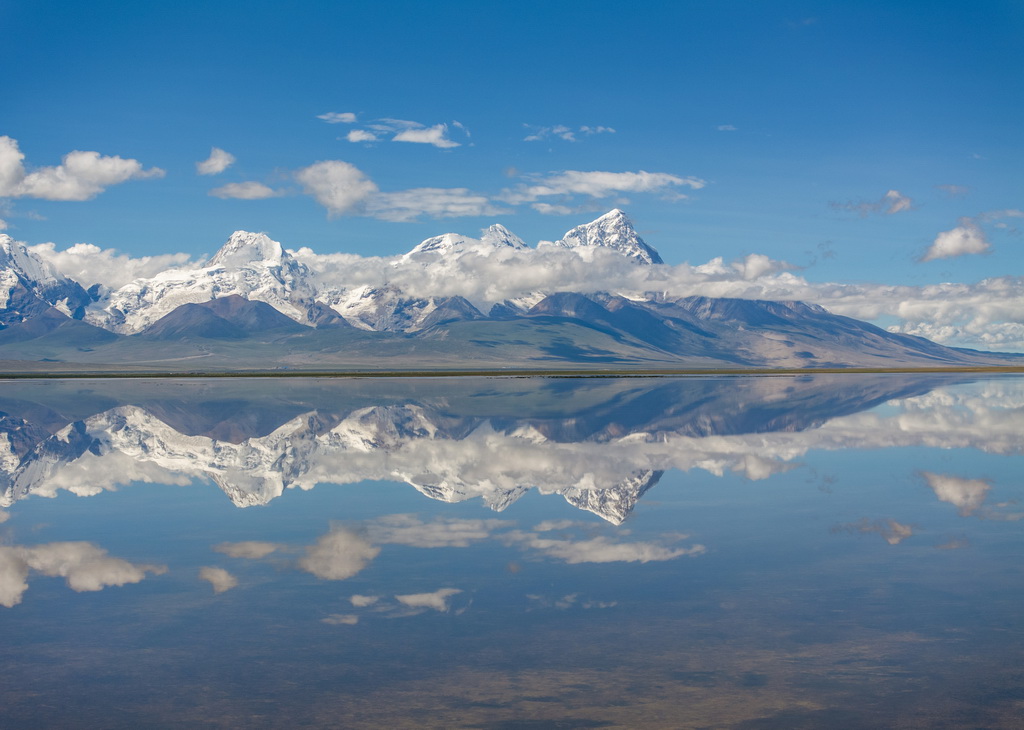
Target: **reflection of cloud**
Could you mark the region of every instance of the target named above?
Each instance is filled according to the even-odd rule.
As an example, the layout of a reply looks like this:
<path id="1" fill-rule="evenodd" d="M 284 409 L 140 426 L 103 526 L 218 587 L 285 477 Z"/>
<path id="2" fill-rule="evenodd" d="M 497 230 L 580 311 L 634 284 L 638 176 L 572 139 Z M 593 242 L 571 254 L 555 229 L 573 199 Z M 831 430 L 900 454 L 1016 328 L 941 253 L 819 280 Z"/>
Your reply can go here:
<path id="1" fill-rule="evenodd" d="M 358 615 L 346 614 L 332 614 L 320 620 L 323 623 L 333 625 L 354 625 L 358 623 L 359 619 Z"/>
<path id="2" fill-rule="evenodd" d="M 880 535 L 891 545 L 897 545 L 903 540 L 913 535 L 913 529 L 911 525 L 905 525 L 890 519 L 880 519 L 872 521 L 867 518 L 863 519 L 855 523 L 838 524 L 831 529 L 832 533 L 846 532 L 853 533 L 875 533 Z"/>
<path id="3" fill-rule="evenodd" d="M 146 573 L 161 574 L 167 571 L 166 566 L 143 564 L 134 564 L 122 559 L 109 556 L 107 551 L 90 542 L 56 542 L 29 547 L 0 547 L 0 605 L 11 607 L 20 603 L 22 595 L 28 587 L 26 580 L 31 570 L 52 577 L 63 577 L 70 588 L 77 592 L 98 591 L 106 587 L 137 583 L 146 578 Z"/>
<path id="4" fill-rule="evenodd" d="M 450 547 L 467 547 L 472 543 L 487 539 L 495 529 L 511 526 L 511 522 L 494 519 L 483 520 L 478 519 L 439 518 L 427 524 L 414 515 L 408 514 L 396 514 L 379 518 L 368 526 L 367 534 L 374 543 L 397 544 L 423 548 Z"/>
<path id="5" fill-rule="evenodd" d="M 534 526 L 533 531 L 536 532 L 542 532 L 564 530 L 579 525 L 580 523 L 569 520 L 545 520 Z"/>
<path id="6" fill-rule="evenodd" d="M 335 527 L 312 546 L 307 547 L 305 556 L 300 559 L 298 564 L 301 569 L 323 579 L 330 580 L 343 580 L 354 576 L 366 567 L 380 552 L 380 548 L 374 546 L 358 534 L 344 527 Z"/>
<path id="7" fill-rule="evenodd" d="M 982 505 L 991 486 L 988 481 L 980 479 L 968 479 L 945 474 L 939 474 L 922 471 L 922 475 L 939 500 L 955 505 L 962 516 L 969 516 Z"/>
<path id="8" fill-rule="evenodd" d="M 570 564 L 620 562 L 646 562 L 671 560 L 683 556 L 697 556 L 706 552 L 706 548 L 699 544 L 686 548 L 678 547 L 670 548 L 650 542 L 637 542 L 629 543 L 615 542 L 603 536 L 577 541 L 565 539 L 553 539 L 522 531 L 513 531 L 501 537 L 508 543 L 539 552 L 548 557 L 555 558 Z"/>
<path id="9" fill-rule="evenodd" d="M 402 604 L 411 608 L 428 608 L 441 612 L 448 611 L 449 597 L 462 593 L 462 589 L 444 588 L 430 593 L 425 593 L 401 595 L 396 595 L 395 598 Z"/>
<path id="10" fill-rule="evenodd" d="M 226 542 L 215 545 L 212 549 L 216 552 L 222 553 L 234 558 L 260 559 L 284 547 L 276 543 L 261 541 L 242 541 L 240 542 Z"/>
<path id="11" fill-rule="evenodd" d="M 557 598 L 552 598 L 542 595 L 528 593 L 526 597 L 536 605 L 545 608 L 553 608 L 561 610 L 565 610 L 576 606 L 583 609 L 606 608 L 610 608 L 617 605 L 617 601 L 612 601 L 608 602 L 604 601 L 586 600 L 580 601 L 578 592 Z"/>
<path id="12" fill-rule="evenodd" d="M 199 574 L 200 579 L 207 581 L 212 585 L 214 592 L 218 594 L 227 591 L 237 586 L 238 582 L 236 578 L 223 568 L 206 566 L 201 568 Z"/>

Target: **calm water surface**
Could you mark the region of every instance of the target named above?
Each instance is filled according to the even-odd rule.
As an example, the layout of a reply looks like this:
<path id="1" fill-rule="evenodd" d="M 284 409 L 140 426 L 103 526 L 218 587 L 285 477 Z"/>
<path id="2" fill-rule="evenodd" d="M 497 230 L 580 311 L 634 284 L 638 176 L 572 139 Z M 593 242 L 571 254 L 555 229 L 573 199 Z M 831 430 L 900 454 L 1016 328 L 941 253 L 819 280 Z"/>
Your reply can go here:
<path id="1" fill-rule="evenodd" d="M 1024 502 L 1024 380 L 1018 377 L 817 375 L 719 378 L 117 381 L 0 382 L 0 727 L 28 727 L 859 728 L 1021 728 L 1024 715 Z"/>

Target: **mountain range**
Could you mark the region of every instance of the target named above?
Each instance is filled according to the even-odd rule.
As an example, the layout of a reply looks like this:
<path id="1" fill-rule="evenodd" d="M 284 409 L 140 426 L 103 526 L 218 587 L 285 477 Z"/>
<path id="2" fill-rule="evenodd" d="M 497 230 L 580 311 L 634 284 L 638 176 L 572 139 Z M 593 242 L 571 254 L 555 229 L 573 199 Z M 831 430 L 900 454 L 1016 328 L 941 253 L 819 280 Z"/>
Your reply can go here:
<path id="1" fill-rule="evenodd" d="M 637 233 L 623 211 L 615 210 L 567 232 L 561 239 L 532 249 L 502 225 L 492 225 L 477 239 L 450 233 L 424 240 L 405 255 L 382 263 L 384 283 L 372 285 L 311 269 L 299 255 L 261 233 L 235 232 L 209 261 L 170 269 L 114 289 L 70 279 L 10 236 L 0 235 L 0 360 L 10 370 L 132 370 L 187 371 L 309 369 L 398 370 L 442 368 L 775 368 L 1015 366 L 1023 356 L 946 347 L 923 338 L 899 334 L 803 302 L 715 298 L 663 291 L 642 293 L 544 290 L 500 302 L 448 293 L 423 294 L 387 280 L 388 267 L 402 266 L 438 280 L 464 257 L 486 258 L 500 275 L 515 277 L 518 257 L 533 251 L 568 251 L 583 268 L 599 256 L 619 256 L 631 266 L 663 266 L 662 258 Z"/>

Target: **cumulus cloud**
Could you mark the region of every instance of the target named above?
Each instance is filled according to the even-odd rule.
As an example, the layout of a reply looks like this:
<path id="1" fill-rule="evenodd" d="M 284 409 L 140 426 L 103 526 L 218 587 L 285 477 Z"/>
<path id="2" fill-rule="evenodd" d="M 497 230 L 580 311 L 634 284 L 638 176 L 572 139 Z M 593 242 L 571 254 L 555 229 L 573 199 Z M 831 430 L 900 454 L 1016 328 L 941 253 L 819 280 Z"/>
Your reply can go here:
<path id="1" fill-rule="evenodd" d="M 238 586 L 238 580 L 224 568 L 206 566 L 201 568 L 199 572 L 200 579 L 210 583 L 215 593 L 219 594 Z"/>
<path id="2" fill-rule="evenodd" d="M 372 132 L 365 130 L 350 130 L 346 136 L 346 138 L 349 142 L 358 143 L 374 142 L 378 140 L 378 137 Z"/>
<path id="3" fill-rule="evenodd" d="M 327 209 L 329 218 L 358 211 L 369 198 L 378 193 L 378 187 L 361 170 L 349 163 L 337 160 L 329 160 L 315 163 L 296 172 L 295 177 L 304 187 L 304 192 L 311 196 Z"/>
<path id="4" fill-rule="evenodd" d="M 283 548 L 281 544 L 263 541 L 243 541 L 239 542 L 226 542 L 215 545 L 212 549 L 216 552 L 221 553 L 233 558 L 260 559 L 270 554 Z"/>
<path id="5" fill-rule="evenodd" d="M 401 595 L 396 595 L 394 598 L 404 605 L 411 608 L 421 608 L 432 609 L 439 612 L 446 612 L 449 608 L 449 599 L 453 596 L 464 592 L 460 589 L 448 588 L 444 588 L 430 593 L 424 593 Z"/>
<path id="6" fill-rule="evenodd" d="M 447 137 L 448 128 L 446 124 L 438 124 L 431 127 L 411 128 L 400 131 L 393 137 L 392 141 L 429 144 L 439 148 L 453 148 L 461 145 Z"/>
<path id="7" fill-rule="evenodd" d="M 94 151 L 72 151 L 65 155 L 58 166 L 40 168 L 27 173 L 23 165 L 24 156 L 19 149 L 17 141 L 7 136 L 0 136 L 0 197 L 25 197 L 59 201 L 83 201 L 93 199 L 107 188 L 130 180 L 163 177 L 166 172 L 156 167 L 145 169 L 138 160 L 116 156 L 103 156 Z"/>
<path id="8" fill-rule="evenodd" d="M 306 550 L 306 554 L 297 562 L 301 569 L 325 580 L 342 580 L 350 578 L 362 571 L 380 552 L 380 548 L 372 545 L 362 536 L 351 530 L 341 527 L 335 527 Z"/>
<path id="9" fill-rule="evenodd" d="M 951 258 L 969 254 L 981 254 L 989 251 L 990 245 L 985 233 L 979 225 L 972 218 L 960 218 L 959 225 L 951 230 L 939 233 L 921 260 L 925 262 L 940 259 Z"/>
<path id="10" fill-rule="evenodd" d="M 44 243 L 27 247 L 30 251 L 52 265 L 59 271 L 87 288 L 97 283 L 115 290 L 138 278 L 149 278 L 162 271 L 195 263 L 187 253 L 181 253 L 136 257 L 120 253 L 115 249 L 103 249 L 93 244 L 79 243 L 59 251 L 54 243 Z"/>
<path id="11" fill-rule="evenodd" d="M 355 594 L 350 597 L 350 601 L 353 606 L 358 608 L 367 607 L 373 605 L 379 601 L 379 596 L 370 596 Z"/>
<path id="12" fill-rule="evenodd" d="M 892 188 L 884 194 L 881 199 L 874 201 L 865 201 L 841 203 L 831 201 L 830 206 L 835 209 L 845 210 L 856 212 L 862 217 L 875 213 L 887 215 L 891 215 L 912 209 L 913 201 L 907 196 Z"/>
<path id="13" fill-rule="evenodd" d="M 198 174 L 203 175 L 214 175 L 222 172 L 235 162 L 235 157 L 224 150 L 213 146 L 209 157 L 205 160 L 196 163 L 196 169 Z"/>
<path id="14" fill-rule="evenodd" d="M 145 579 L 147 573 L 161 574 L 167 571 L 166 566 L 143 564 L 134 564 L 122 559 L 110 556 L 107 551 L 92 543 L 86 542 L 55 542 L 28 547 L 22 546 L 0 547 L 0 605 L 11 607 L 21 602 L 23 594 L 28 588 L 27 578 L 32 570 L 50 577 L 63 577 L 70 588 L 77 592 L 99 591 L 106 587 L 137 583 Z"/>
<path id="15" fill-rule="evenodd" d="M 355 123 L 358 120 L 356 114 L 349 112 L 331 112 L 320 115 L 316 117 L 330 124 L 344 123 L 349 124 Z"/>
<path id="16" fill-rule="evenodd" d="M 210 190 L 208 195 L 224 199 L 231 199 L 254 200 L 265 199 L 282 195 L 282 191 L 277 191 L 262 183 L 254 181 L 244 181 L 246 182 L 230 183 Z"/>
<path id="17" fill-rule="evenodd" d="M 582 195 L 594 198 L 605 198 L 624 193 L 634 192 L 647 193 L 676 193 L 679 187 L 699 189 L 706 185 L 706 181 L 693 177 L 681 177 L 674 174 L 642 171 L 629 172 L 587 171 L 566 170 L 542 176 L 526 175 L 529 182 L 514 189 L 504 191 L 502 199 L 515 204 L 535 201 L 542 197 Z"/>

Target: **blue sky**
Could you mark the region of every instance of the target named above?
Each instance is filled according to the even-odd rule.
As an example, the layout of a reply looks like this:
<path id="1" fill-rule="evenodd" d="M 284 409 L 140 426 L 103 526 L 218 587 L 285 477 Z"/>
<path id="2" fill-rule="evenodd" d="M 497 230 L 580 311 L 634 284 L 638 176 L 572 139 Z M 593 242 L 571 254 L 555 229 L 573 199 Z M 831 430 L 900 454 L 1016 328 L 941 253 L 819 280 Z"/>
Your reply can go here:
<path id="1" fill-rule="evenodd" d="M 474 2 L 146 3 L 0 2 L 1 133 L 16 141 L 24 176 L 43 170 L 35 185 L 8 183 L 0 214 L 9 235 L 32 244 L 87 242 L 136 256 L 174 252 L 210 254 L 236 229 L 262 230 L 289 247 L 373 255 L 399 254 L 429 236 L 452 230 L 471 235 L 498 220 L 532 244 L 620 206 L 668 263 L 732 260 L 755 252 L 790 263 L 810 282 L 871 282 L 919 285 L 1020 273 L 1024 199 L 1024 4 L 1017 2 L 648 2 L 480 3 Z M 50 188 L 64 156 L 75 150 L 95 152 L 138 162 L 112 171 L 92 188 Z M 235 160 L 219 174 L 196 174 L 215 146 Z M 932 247 L 945 231 L 958 231 L 942 249 Z M 224 197 L 263 192 L 263 200 Z M 320 162 L 340 163 L 302 174 Z"/>

